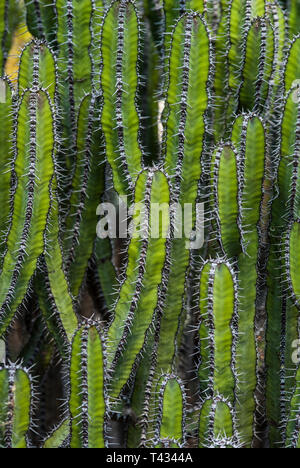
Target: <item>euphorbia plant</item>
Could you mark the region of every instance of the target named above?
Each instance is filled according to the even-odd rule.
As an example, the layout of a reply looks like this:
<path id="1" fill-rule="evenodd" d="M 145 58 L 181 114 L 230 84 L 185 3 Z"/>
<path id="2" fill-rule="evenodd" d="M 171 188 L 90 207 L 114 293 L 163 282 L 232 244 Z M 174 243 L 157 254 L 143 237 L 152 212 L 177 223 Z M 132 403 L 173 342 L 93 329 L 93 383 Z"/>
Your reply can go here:
<path id="1" fill-rule="evenodd" d="M 300 205 L 299 190 L 300 122 L 299 99 L 300 67 L 300 1 L 230 0 L 116 0 L 111 3 L 103 0 L 0 1 L 1 70 L 0 99 L 1 242 L 0 247 L 0 335 L 7 352 L 0 373 L 0 443 L 2 447 L 88 448 L 121 447 L 131 448 L 224 447 L 260 447 L 299 448 L 299 403 Z M 12 83 L 5 74 L 15 29 L 24 20 L 33 38 L 20 53 L 17 83 Z M 117 225 L 108 227 L 110 209 Z M 124 204 L 131 207 L 123 219 Z"/>

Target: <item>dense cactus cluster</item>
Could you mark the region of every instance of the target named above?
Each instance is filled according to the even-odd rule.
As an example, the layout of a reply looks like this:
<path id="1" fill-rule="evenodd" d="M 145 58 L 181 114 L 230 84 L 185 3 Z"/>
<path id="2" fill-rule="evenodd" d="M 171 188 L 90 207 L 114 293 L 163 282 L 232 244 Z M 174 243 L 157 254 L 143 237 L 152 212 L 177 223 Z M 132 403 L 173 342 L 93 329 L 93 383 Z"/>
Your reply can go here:
<path id="1" fill-rule="evenodd" d="M 0 241 L 0 447 L 89 448 L 119 447 L 134 448 L 300 448 L 300 275 L 300 0 L 79 0 L 0 0 L 0 173 Z M 7 63 L 18 24 L 25 23 L 33 39 L 20 52 L 17 83 L 9 81 Z M 114 226 L 107 226 L 107 213 L 112 205 L 119 216 L 126 204 L 130 212 Z M 184 208 L 183 225 L 178 225 L 179 207 Z"/>

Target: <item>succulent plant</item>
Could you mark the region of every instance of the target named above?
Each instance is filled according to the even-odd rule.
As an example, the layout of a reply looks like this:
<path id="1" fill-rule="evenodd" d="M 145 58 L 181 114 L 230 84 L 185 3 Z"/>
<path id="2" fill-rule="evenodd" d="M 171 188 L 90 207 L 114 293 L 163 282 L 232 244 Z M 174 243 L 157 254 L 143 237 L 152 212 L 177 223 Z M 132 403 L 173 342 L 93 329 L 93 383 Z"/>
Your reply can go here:
<path id="1" fill-rule="evenodd" d="M 300 448 L 300 341 L 299 328 L 300 298 L 300 0 L 86 0 L 28 1 L 2 0 L 0 7 L 0 176 L 0 337 L 6 350 L 0 369 L 0 447 L 5 448 L 221 448 Z M 32 37 L 20 52 L 17 81 L 10 80 L 7 66 L 19 25 L 25 23 Z"/>

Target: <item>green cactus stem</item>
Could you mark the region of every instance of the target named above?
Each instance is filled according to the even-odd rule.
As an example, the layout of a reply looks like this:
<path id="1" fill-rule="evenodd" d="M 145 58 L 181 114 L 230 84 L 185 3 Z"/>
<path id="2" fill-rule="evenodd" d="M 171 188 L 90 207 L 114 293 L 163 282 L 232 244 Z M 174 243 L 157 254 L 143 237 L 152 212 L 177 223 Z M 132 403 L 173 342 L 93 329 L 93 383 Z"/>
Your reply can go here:
<path id="1" fill-rule="evenodd" d="M 69 406 L 71 418 L 71 422 L 70 426 L 71 430 L 70 448 L 105 448 L 107 441 L 107 435 L 105 430 L 106 424 L 107 401 L 106 390 L 106 376 L 105 351 L 101 336 L 101 331 L 96 323 L 95 325 L 81 327 L 75 334 L 72 344 L 72 349 L 70 365 L 70 387 Z"/>
<path id="2" fill-rule="evenodd" d="M 0 429 L 0 444 L 1 448 L 17 448 L 21 449 L 28 448 L 29 444 L 28 438 L 28 434 L 32 418 L 32 383 L 28 373 L 17 365 L 12 365 L 9 367 L 2 367 L 0 370 L 0 396 L 1 394 L 0 409 L 1 420 Z"/>

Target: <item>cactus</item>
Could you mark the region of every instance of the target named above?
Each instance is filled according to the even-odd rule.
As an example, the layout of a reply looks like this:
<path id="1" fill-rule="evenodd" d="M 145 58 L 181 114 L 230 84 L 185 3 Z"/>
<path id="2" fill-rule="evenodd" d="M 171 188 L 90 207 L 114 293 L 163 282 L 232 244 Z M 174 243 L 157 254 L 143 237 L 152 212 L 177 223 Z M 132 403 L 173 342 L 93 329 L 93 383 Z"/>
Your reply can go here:
<path id="1" fill-rule="evenodd" d="M 56 11 L 55 4 L 49 4 L 46 0 L 39 1 L 25 0 L 26 10 L 26 17 L 28 28 L 31 34 L 35 37 L 41 39 L 46 39 L 48 43 L 53 45 L 53 43 L 55 40 L 57 25 Z"/>
<path id="2" fill-rule="evenodd" d="M 234 420 L 232 408 L 228 402 L 219 397 L 214 400 L 206 400 L 203 405 L 201 411 L 199 427 L 199 448 L 240 448 L 234 430 Z"/>
<path id="3" fill-rule="evenodd" d="M 209 41 L 205 23 L 200 16 L 188 14 L 182 17 L 178 22 L 174 30 L 172 51 L 169 66 L 170 78 L 166 104 L 169 110 L 165 131 L 165 139 L 166 151 L 164 164 L 168 173 L 172 179 L 171 198 L 171 203 L 192 204 L 192 214 L 191 231 L 194 226 L 196 217 L 196 203 L 198 192 L 198 182 L 202 171 L 201 156 L 204 151 L 204 142 L 206 126 L 205 113 L 208 105 L 209 67 L 210 54 Z M 175 340 L 181 313 L 186 276 L 189 263 L 190 252 L 186 244 L 189 240 L 176 237 L 176 226 L 173 218 L 172 228 L 175 232 L 170 247 L 169 265 L 166 272 L 168 284 L 162 312 L 157 360 L 157 368 L 166 372 L 171 370 L 175 352 Z M 184 75 L 172 79 L 172 71 L 179 68 Z M 199 116 L 198 121 L 198 128 L 191 125 L 195 115 Z M 202 55 L 199 63 L 196 51 L 200 48 Z M 193 75 L 188 73 L 189 67 L 196 71 Z M 182 89 L 186 77 L 188 81 L 186 88 Z M 199 156 L 196 160 L 192 157 L 195 153 Z M 197 66 L 202 62 L 204 66 Z"/>
<path id="4" fill-rule="evenodd" d="M 11 175 L 8 166 L 12 157 L 13 149 L 12 135 L 13 129 L 13 123 L 15 107 L 14 92 L 11 84 L 7 78 L 3 78 L 0 82 L 1 92 L 0 106 L 1 120 L 3 123 L 3 127 L 0 138 L 1 138 L 1 145 L 3 157 L 1 159 L 1 163 L 2 185 L 3 189 L 0 193 L 1 201 L 3 208 L 1 215 L 1 246 L 0 250 L 1 254 L 1 265 L 5 248 L 5 240 L 9 226 L 10 214 L 10 191 Z"/>
<path id="5" fill-rule="evenodd" d="M 222 246 L 223 254 L 231 258 L 237 255 L 241 252 L 241 230 L 239 217 L 240 201 L 240 177 L 238 165 L 237 154 L 234 149 L 228 145 L 225 145 L 215 151 L 212 159 L 211 180 L 213 198 L 212 203 L 212 208 L 215 213 L 215 228 L 218 235 L 219 232 L 219 241 Z"/>
<path id="6" fill-rule="evenodd" d="M 138 174 L 142 167 L 142 152 L 139 140 L 139 120 L 137 106 L 137 97 L 139 74 L 138 70 L 139 50 L 139 40 L 140 28 L 134 3 L 118 1 L 112 4 L 104 17 L 101 41 L 102 58 L 101 75 L 101 83 L 103 95 L 103 105 L 101 121 L 105 140 L 105 150 L 107 159 L 112 169 L 114 186 L 119 195 L 130 195 L 129 189 L 132 189 Z M 115 155 L 118 150 L 118 156 Z"/>
<path id="7" fill-rule="evenodd" d="M 259 117 L 254 115 L 240 116 L 233 125 L 232 139 L 240 154 L 241 160 L 241 203 L 240 208 L 242 239 L 244 250 L 238 257 L 238 277 L 240 293 L 239 298 L 239 319 L 236 367 L 239 378 L 237 393 L 237 427 L 241 437 L 245 440 L 252 441 L 253 434 L 250 428 L 255 426 L 253 420 L 255 407 L 254 394 L 258 384 L 257 369 L 257 356 L 256 349 L 258 345 L 255 332 L 257 311 L 259 280 L 258 269 L 259 249 L 261 234 L 263 191 L 263 187 L 265 168 L 265 134 L 263 125 Z"/>
<path id="8" fill-rule="evenodd" d="M 169 218 L 164 218 L 161 226 L 158 226 L 158 232 L 153 239 L 147 240 L 154 231 L 155 223 L 158 215 L 155 211 L 155 204 L 161 203 L 169 209 L 170 198 L 168 182 L 165 175 L 160 171 L 141 172 L 136 184 L 135 199 L 135 211 L 133 215 L 133 237 L 128 248 L 128 262 L 124 281 L 121 287 L 117 303 L 114 312 L 114 317 L 108 331 L 107 338 L 109 349 L 108 364 L 114 376 L 110 384 L 110 397 L 118 397 L 122 388 L 126 383 L 137 365 L 138 357 L 144 346 L 145 338 L 148 334 L 155 317 L 156 310 L 160 300 L 163 269 L 166 259 L 166 239 L 169 228 Z"/>
<path id="9" fill-rule="evenodd" d="M 87 95 L 83 100 L 80 106 L 77 129 L 76 165 L 72 182 L 70 204 L 70 208 L 65 221 L 65 228 L 66 232 L 64 250 L 70 254 L 66 264 L 69 265 L 69 277 L 71 293 L 74 297 L 78 297 L 85 277 L 89 262 L 93 252 L 93 247 L 96 237 L 96 232 L 95 227 L 92 222 L 94 218 L 97 207 L 104 191 L 104 164 L 101 144 L 102 142 L 102 133 L 100 127 L 100 110 L 101 104 L 99 96 L 95 96 Z"/>
<path id="10" fill-rule="evenodd" d="M 235 353 L 237 333 L 237 280 L 231 266 L 223 262 L 214 262 L 212 263 L 207 263 L 202 267 L 200 282 L 200 309 L 201 323 L 199 331 L 202 360 L 199 370 L 200 393 L 201 397 L 222 395 L 227 401 L 234 403 L 236 382 L 235 367 L 236 358 Z M 227 315 L 223 314 L 223 310 L 226 310 Z"/>
<path id="11" fill-rule="evenodd" d="M 53 115 L 49 98 L 46 92 L 37 90 L 29 90 L 24 93 L 20 101 L 17 118 L 16 153 L 14 164 L 15 181 L 13 183 L 13 202 L 10 226 L 6 241 L 7 245 L 3 262 L 3 268 L 1 276 L 1 334 L 5 331 L 27 292 L 32 277 L 36 269 L 39 257 L 43 253 L 45 246 L 45 233 L 50 206 L 50 192 L 54 173 L 53 150 L 54 146 Z M 19 244 L 19 250 L 16 251 L 16 244 Z"/>
<path id="12" fill-rule="evenodd" d="M 56 97 L 56 65 L 55 58 L 51 50 L 45 42 L 34 40 L 32 42 L 26 45 L 20 57 L 18 81 L 18 90 L 20 98 L 24 90 L 25 90 L 34 86 L 38 86 L 43 89 L 47 90 L 48 94 L 54 104 Z"/>
<path id="13" fill-rule="evenodd" d="M 0 63 L 1 75 L 3 75 L 5 68 L 6 63 L 12 44 L 13 36 L 16 29 L 20 20 L 20 8 L 18 0 L 5 0 L 1 2 L 0 11 L 0 38 L 1 42 L 0 59 Z"/>
<path id="14" fill-rule="evenodd" d="M 172 441 L 172 447 L 176 448 L 176 447 L 184 445 L 186 441 L 186 430 L 185 426 L 186 420 L 186 396 L 184 386 L 175 376 L 170 375 L 162 377 L 159 387 L 158 410 L 159 412 L 157 422 L 156 438 L 159 443 L 163 445 L 166 441 Z"/>
<path id="15" fill-rule="evenodd" d="M 299 0 L 112 0 L 57 0 L 51 3 L 42 0 L 2 0 L 0 7 L 0 176 L 0 332 L 1 354 L 0 383 L 0 446 L 4 448 L 101 448 L 112 447 L 169 449 L 194 448 L 300 448 L 299 360 L 300 262 L 300 147 L 299 66 L 300 43 Z M 10 82 L 8 60 L 15 51 L 15 32 L 25 21 L 32 38 L 20 51 L 17 82 Z"/>
<path id="16" fill-rule="evenodd" d="M 27 448 L 29 443 L 28 441 L 29 429 L 32 422 L 32 383 L 27 372 L 16 365 L 0 368 L 0 383 L 1 405 L 0 409 L 1 419 L 0 432 L 1 448 Z"/>
<path id="17" fill-rule="evenodd" d="M 46 439 L 43 443 L 42 448 L 49 449 L 55 449 L 63 447 L 68 439 L 69 435 L 69 431 L 70 423 L 69 419 L 65 419 L 60 425 L 60 426 L 54 429 L 51 434 L 48 435 Z"/>
<path id="18" fill-rule="evenodd" d="M 105 352 L 97 325 L 80 328 L 76 333 L 73 339 L 70 366 L 69 370 L 70 374 L 70 390 L 69 405 L 71 421 L 70 428 L 70 448 L 104 448 L 106 436 L 105 432 L 106 416 L 106 401 Z"/>
<path id="19" fill-rule="evenodd" d="M 202 401 L 199 425 L 199 448 L 220 447 L 234 448 L 241 442 L 237 435 L 236 422 L 236 395 L 239 377 L 236 371 L 236 365 L 237 357 L 236 352 L 238 321 L 237 313 L 238 299 L 238 289 L 236 275 L 228 261 L 207 262 L 201 269 L 200 282 L 200 299 L 199 304 L 201 321 L 199 329 L 201 356 L 201 361 L 198 372 L 200 387 L 200 396 Z M 224 309 L 228 315 L 223 315 Z"/>

